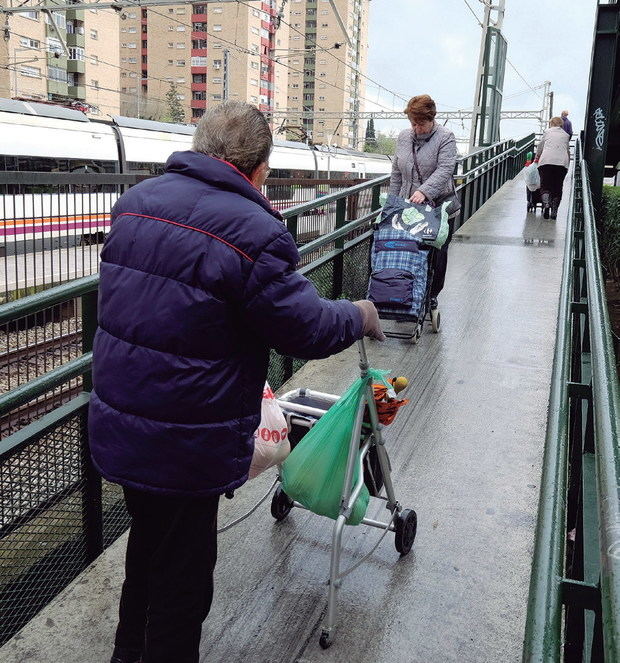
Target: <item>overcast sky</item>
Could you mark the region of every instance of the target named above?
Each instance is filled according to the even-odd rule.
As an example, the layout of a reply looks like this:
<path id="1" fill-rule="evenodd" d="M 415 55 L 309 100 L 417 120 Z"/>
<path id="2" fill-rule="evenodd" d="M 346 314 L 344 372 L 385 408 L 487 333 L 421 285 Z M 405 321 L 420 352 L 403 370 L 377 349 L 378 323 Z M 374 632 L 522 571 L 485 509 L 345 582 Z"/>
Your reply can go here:
<path id="1" fill-rule="evenodd" d="M 481 29 L 463 0 L 370 0 L 369 55 L 368 75 L 389 89 L 406 97 L 427 92 L 436 100 L 439 110 L 467 109 L 472 107 Z M 554 115 L 567 108 L 575 130 L 582 128 L 588 85 L 596 0 L 507 0 L 503 31 L 508 43 L 508 57 L 525 79 L 527 84 L 507 65 L 504 87 L 503 110 L 534 110 L 542 108 L 542 89 L 537 94 L 528 89 L 528 84 L 535 87 L 547 80 L 551 81 L 554 94 Z M 539 128 L 537 124 L 526 120 L 502 122 L 502 138 L 523 135 Z M 402 101 L 369 85 L 365 96 L 372 101 L 391 108 L 403 109 Z M 457 136 L 469 136 L 469 125 L 454 122 L 449 125 Z M 381 130 L 401 129 L 407 126 L 406 121 L 384 122 L 377 125 Z M 479 0 L 468 0 L 472 8 L 481 19 L 484 7 Z M 366 109 L 373 110 L 373 104 L 366 102 Z"/>

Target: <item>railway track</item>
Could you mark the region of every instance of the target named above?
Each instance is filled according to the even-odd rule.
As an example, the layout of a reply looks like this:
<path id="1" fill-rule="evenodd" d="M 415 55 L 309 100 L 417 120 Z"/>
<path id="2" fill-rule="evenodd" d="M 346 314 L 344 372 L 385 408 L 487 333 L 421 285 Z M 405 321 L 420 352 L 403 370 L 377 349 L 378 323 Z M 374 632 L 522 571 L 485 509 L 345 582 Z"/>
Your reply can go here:
<path id="1" fill-rule="evenodd" d="M 0 356 L 0 373 L 3 377 L 0 386 L 1 390 L 7 390 L 10 386 L 14 388 L 17 384 L 11 386 L 12 376 L 18 376 L 24 365 L 29 365 L 30 371 L 33 362 L 36 375 L 42 374 L 40 362 L 45 360 L 46 355 L 56 355 L 76 348 L 81 351 L 82 335 L 81 329 L 69 333 L 47 339 L 10 350 Z M 70 400 L 82 391 L 81 380 L 79 385 L 63 386 L 63 388 L 24 405 L 0 417 L 0 437 L 4 437 L 13 433 Z"/>

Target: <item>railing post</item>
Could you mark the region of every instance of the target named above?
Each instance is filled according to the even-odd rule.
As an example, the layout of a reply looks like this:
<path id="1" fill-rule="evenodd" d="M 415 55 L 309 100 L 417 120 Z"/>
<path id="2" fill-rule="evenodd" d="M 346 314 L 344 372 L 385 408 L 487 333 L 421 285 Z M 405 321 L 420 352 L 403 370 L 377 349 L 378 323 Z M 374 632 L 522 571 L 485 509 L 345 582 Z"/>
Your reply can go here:
<path id="1" fill-rule="evenodd" d="M 287 227 L 293 238 L 296 244 L 298 240 L 298 215 L 287 218 L 286 223 Z"/>
<path id="2" fill-rule="evenodd" d="M 93 347 L 94 337 L 97 327 L 97 318 L 98 290 L 87 293 L 81 297 L 82 319 L 82 350 L 83 354 L 90 352 Z M 92 391 L 92 372 L 88 371 L 83 377 L 83 387 L 85 391 Z"/>
<path id="3" fill-rule="evenodd" d="M 372 188 L 371 211 L 378 210 L 380 206 L 380 201 L 381 185 L 374 185 Z"/>
<path id="4" fill-rule="evenodd" d="M 343 250 L 345 241 L 343 237 L 335 239 L 334 248 L 338 252 L 334 259 L 332 291 L 332 298 L 336 299 L 341 296 L 343 289 L 343 276 L 344 254 Z M 347 201 L 350 201 L 350 197 L 337 199 L 336 208 L 336 217 L 335 226 L 336 230 L 345 225 L 347 214 Z"/>
<path id="5" fill-rule="evenodd" d="M 82 509 L 83 527 L 85 538 L 86 562 L 90 563 L 102 553 L 103 549 L 102 479 L 94 467 L 90 455 L 88 428 L 88 408 L 85 407 L 80 416 L 80 424 L 82 471 L 84 486 L 82 492 Z M 89 353 L 93 347 L 94 336 L 97 328 L 97 313 L 98 291 L 94 290 L 83 295 L 81 299 L 82 313 L 82 353 Z M 83 374 L 83 389 L 90 392 L 93 386 L 92 379 L 92 371 Z"/>

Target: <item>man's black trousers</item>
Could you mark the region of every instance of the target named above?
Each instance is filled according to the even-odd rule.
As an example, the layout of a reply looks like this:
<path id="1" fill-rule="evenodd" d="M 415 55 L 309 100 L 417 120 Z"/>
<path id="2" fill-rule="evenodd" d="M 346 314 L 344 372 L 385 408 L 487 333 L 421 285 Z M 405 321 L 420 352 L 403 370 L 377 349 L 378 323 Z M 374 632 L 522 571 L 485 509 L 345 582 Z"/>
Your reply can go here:
<path id="1" fill-rule="evenodd" d="M 128 542 L 126 561 L 126 578 L 123 585 L 115 643 L 117 650 L 142 653 L 142 663 L 197 663 L 199 659 L 199 644 L 202 624 L 210 609 L 213 593 L 213 574 L 217 553 L 217 522 L 218 496 L 199 498 L 160 495 L 124 488 L 126 504 L 132 519 Z"/>

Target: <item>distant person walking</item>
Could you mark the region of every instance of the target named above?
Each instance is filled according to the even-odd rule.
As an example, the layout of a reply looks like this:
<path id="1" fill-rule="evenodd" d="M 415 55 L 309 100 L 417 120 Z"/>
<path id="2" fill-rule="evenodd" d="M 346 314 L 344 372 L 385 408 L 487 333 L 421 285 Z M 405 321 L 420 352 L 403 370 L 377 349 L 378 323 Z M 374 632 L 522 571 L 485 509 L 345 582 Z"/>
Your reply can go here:
<path id="1" fill-rule="evenodd" d="M 561 117 L 555 117 L 550 120 L 550 128 L 545 131 L 538 145 L 535 160 L 539 165 L 539 170 L 541 181 L 541 194 L 543 205 L 543 215 L 547 220 L 551 214 L 552 219 L 556 218 L 562 195 L 563 182 L 567 172 L 570 158 L 569 145 L 570 137 L 563 127 L 563 121 Z"/>
<path id="2" fill-rule="evenodd" d="M 454 228 L 454 219 L 460 209 L 460 203 L 455 190 L 453 177 L 457 155 L 455 138 L 453 132 L 435 121 L 436 111 L 436 104 L 428 94 L 415 96 L 410 99 L 404 112 L 411 123 L 411 128 L 405 129 L 399 134 L 392 166 L 389 193 L 419 204 L 427 202 L 437 206 L 448 200 L 451 204 L 448 208 L 450 230 L 448 239 L 436 257 L 434 276 L 430 294 L 431 300 L 431 309 L 436 309 L 438 305 L 437 298 L 444 286 L 447 264 L 447 252 Z"/>
<path id="3" fill-rule="evenodd" d="M 573 133 L 572 124 L 568 118 L 569 112 L 565 109 L 561 114 L 562 123 L 562 127 L 565 132 L 569 135 L 569 138 L 572 138 Z"/>

